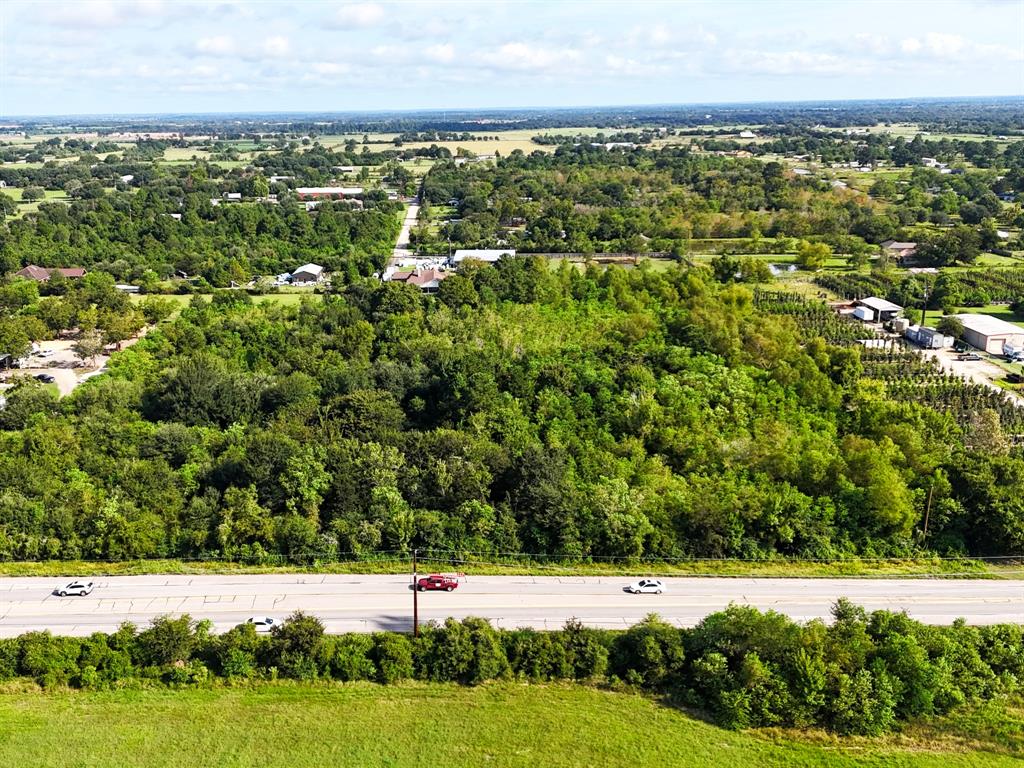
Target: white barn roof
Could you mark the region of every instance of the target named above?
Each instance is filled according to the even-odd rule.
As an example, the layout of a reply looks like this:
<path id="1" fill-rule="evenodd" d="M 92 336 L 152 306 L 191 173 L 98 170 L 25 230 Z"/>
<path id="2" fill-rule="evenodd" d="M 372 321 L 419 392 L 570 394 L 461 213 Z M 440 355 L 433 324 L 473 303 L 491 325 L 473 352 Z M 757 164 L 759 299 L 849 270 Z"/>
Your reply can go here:
<path id="1" fill-rule="evenodd" d="M 985 336 L 1024 335 L 1024 327 L 1019 326 L 989 315 L 964 313 L 952 316 L 960 321 L 964 328 Z"/>
<path id="2" fill-rule="evenodd" d="M 515 256 L 517 252 L 513 249 L 459 249 L 454 252 L 452 260 L 457 263 L 465 259 L 474 259 L 487 262 L 497 262 L 502 255 Z"/>
<path id="3" fill-rule="evenodd" d="M 318 275 L 323 272 L 324 267 L 312 263 L 308 263 L 295 269 L 293 274 L 302 273 L 308 273 Z"/>
<path id="4" fill-rule="evenodd" d="M 884 299 L 876 297 L 870 297 L 856 301 L 859 305 L 865 306 L 877 312 L 885 312 L 889 311 L 896 312 L 902 311 L 902 307 Z"/>

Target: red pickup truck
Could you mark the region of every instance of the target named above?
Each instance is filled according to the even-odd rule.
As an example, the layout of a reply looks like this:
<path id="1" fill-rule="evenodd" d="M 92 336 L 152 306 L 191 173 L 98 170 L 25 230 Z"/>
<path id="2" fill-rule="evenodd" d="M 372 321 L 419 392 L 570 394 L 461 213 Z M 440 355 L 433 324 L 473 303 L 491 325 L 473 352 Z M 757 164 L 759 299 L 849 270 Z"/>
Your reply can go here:
<path id="1" fill-rule="evenodd" d="M 450 577 L 438 574 L 433 574 L 419 579 L 416 586 L 419 591 L 437 590 L 442 590 L 450 592 L 458 587 L 458 581 Z"/>

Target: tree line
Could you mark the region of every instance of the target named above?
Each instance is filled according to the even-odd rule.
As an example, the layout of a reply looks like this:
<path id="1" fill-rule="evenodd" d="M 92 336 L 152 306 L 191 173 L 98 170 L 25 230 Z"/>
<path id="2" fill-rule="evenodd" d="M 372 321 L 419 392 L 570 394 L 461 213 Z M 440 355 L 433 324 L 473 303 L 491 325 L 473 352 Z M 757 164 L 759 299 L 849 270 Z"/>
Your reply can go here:
<path id="1" fill-rule="evenodd" d="M 1020 692 L 1024 671 L 1024 635 L 1019 625 L 998 625 L 976 628 L 959 622 L 947 627 L 928 626 L 884 610 L 870 614 L 842 599 L 833 609 L 833 622 L 796 623 L 780 614 L 735 606 L 708 616 L 692 629 L 680 629 L 651 616 L 626 631 L 593 630 L 571 620 L 561 631 L 495 630 L 485 619 L 448 620 L 426 626 L 418 637 L 396 632 L 328 635 L 317 618 L 297 612 L 263 636 L 244 623 L 221 635 L 212 634 L 209 622 L 196 622 L 188 616 L 160 617 L 143 631 L 128 623 L 112 634 L 95 633 L 86 638 L 56 637 L 45 631 L 0 640 L 0 682 L 29 677 L 45 688 L 66 686 L 99 690 L 132 686 L 199 687 L 279 678 L 396 684 L 408 679 L 476 685 L 493 680 L 535 682 L 566 680 L 634 688 L 669 696 L 672 701 L 698 710 L 723 727 L 822 727 L 841 734 L 881 735 L 914 719 L 944 713 Z"/>

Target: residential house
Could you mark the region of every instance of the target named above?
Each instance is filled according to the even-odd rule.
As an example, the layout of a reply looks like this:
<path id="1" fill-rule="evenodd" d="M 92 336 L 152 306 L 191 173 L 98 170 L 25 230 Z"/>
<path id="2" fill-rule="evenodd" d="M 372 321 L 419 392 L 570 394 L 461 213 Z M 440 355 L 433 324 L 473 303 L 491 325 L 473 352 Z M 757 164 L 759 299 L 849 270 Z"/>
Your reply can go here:
<path id="1" fill-rule="evenodd" d="M 917 246 L 917 242 L 903 242 L 892 240 L 886 240 L 880 244 L 883 251 L 891 258 L 897 261 L 911 260 L 916 253 Z"/>
<path id="2" fill-rule="evenodd" d="M 293 285 L 321 283 L 324 278 L 324 268 L 318 264 L 308 263 L 298 268 L 292 273 L 291 280 Z"/>
<path id="3" fill-rule="evenodd" d="M 86 273 L 86 269 L 77 267 L 73 268 L 46 268 L 35 265 L 29 265 L 15 273 L 16 276 L 40 282 L 45 282 L 49 280 L 53 274 L 58 273 L 66 278 L 73 279 L 77 279 L 82 278 Z"/>
<path id="4" fill-rule="evenodd" d="M 450 273 L 433 268 L 417 269 L 410 271 L 396 271 L 391 275 L 390 280 L 396 282 L 401 282 L 418 287 L 424 293 L 436 293 L 441 282 L 448 277 Z"/>

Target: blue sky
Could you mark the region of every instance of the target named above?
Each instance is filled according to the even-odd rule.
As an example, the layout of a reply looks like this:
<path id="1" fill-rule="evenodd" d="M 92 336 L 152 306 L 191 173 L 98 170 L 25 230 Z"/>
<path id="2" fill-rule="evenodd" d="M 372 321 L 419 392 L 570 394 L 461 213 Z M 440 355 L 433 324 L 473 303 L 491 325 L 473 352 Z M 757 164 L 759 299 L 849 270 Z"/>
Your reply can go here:
<path id="1" fill-rule="evenodd" d="M 144 112 L 327 111 L 554 106 L 1024 94 L 1024 0 L 858 0 L 671 2 L 374 2 L 211 0 L 93 1 L 62 2 L 3 0 L 0 4 L 0 115 Z"/>

